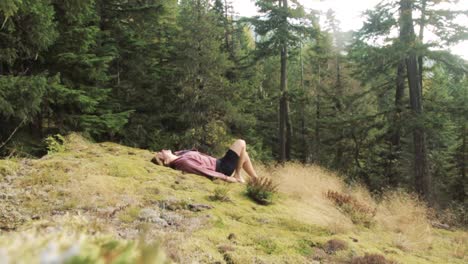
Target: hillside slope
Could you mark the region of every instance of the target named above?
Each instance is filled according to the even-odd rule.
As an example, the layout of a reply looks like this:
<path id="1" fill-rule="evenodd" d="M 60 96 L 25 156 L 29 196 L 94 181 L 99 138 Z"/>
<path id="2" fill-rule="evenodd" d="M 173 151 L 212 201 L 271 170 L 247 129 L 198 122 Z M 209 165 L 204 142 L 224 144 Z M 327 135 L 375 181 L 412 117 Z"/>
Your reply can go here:
<path id="1" fill-rule="evenodd" d="M 296 164 L 289 164 L 281 168 L 259 167 L 259 175 L 269 175 L 280 184 L 280 191 L 273 205 L 265 206 L 258 205 L 245 196 L 245 186 L 238 184 L 228 184 L 154 165 L 150 162 L 152 152 L 123 146 L 114 143 L 90 143 L 74 133 L 67 137 L 62 150 L 39 159 L 0 159 L 0 263 L 94 263 L 161 263 L 165 262 L 190 263 L 392 263 L 467 263 L 468 235 L 465 231 L 433 229 L 426 217 L 426 209 L 413 198 L 401 192 L 390 193 L 381 201 L 375 202 L 366 190 L 360 186 L 347 187 L 339 177 L 316 166 L 306 167 Z M 210 197 L 216 192 L 227 193 L 228 201 L 214 200 Z"/>

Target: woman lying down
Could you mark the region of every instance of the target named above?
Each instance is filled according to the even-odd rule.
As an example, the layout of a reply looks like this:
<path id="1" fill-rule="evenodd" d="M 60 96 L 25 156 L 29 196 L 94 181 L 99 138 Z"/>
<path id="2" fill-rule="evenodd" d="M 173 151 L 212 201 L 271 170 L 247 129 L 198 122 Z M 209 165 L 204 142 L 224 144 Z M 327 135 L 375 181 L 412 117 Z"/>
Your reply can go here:
<path id="1" fill-rule="evenodd" d="M 249 156 L 246 150 L 246 144 L 244 140 L 238 139 L 231 145 L 229 149 L 223 157 L 219 159 L 210 156 L 197 151 L 187 150 L 177 151 L 173 153 L 171 150 L 161 150 L 160 152 L 156 152 L 152 162 L 161 165 L 168 166 L 174 169 L 190 173 L 212 177 L 219 178 L 229 182 L 237 182 L 244 183 L 245 181 L 241 175 L 241 171 L 243 168 L 250 177 L 257 178 L 257 175 L 250 160 Z"/>

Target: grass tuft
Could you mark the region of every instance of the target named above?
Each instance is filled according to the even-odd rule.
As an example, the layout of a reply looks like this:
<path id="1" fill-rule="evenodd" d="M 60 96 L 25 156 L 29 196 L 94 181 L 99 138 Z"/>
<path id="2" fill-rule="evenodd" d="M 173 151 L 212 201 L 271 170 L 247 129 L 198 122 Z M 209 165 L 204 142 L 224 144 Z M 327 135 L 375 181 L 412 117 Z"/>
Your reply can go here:
<path id="1" fill-rule="evenodd" d="M 276 193 L 278 189 L 278 185 L 273 182 L 272 179 L 265 177 L 259 177 L 257 178 L 252 178 L 247 182 L 246 191 L 247 196 L 249 197 L 259 204 L 264 205 L 268 205 L 273 203 L 273 198 Z"/>
<path id="2" fill-rule="evenodd" d="M 229 198 L 229 193 L 230 189 L 229 188 L 225 186 L 226 187 L 216 187 L 214 190 L 212 195 L 210 196 L 209 197 L 210 200 L 215 201 L 228 202 L 232 201 L 230 197 Z"/>
<path id="3" fill-rule="evenodd" d="M 453 241 L 452 246 L 453 246 L 453 250 L 452 255 L 457 258 L 460 259 L 468 260 L 468 234 L 464 234 L 457 236 L 451 241 Z"/>
<path id="4" fill-rule="evenodd" d="M 131 206 L 120 212 L 119 217 L 120 220 L 125 223 L 131 223 L 137 219 L 141 210 L 139 207 L 133 206 Z"/>
<path id="5" fill-rule="evenodd" d="M 370 227 L 373 223 L 376 210 L 363 203 L 359 201 L 355 198 L 350 195 L 340 193 L 336 191 L 329 190 L 326 194 L 326 197 L 332 201 L 348 215 L 349 215 L 353 223 L 358 224 L 364 225 L 366 227 Z"/>
<path id="6" fill-rule="evenodd" d="M 427 249 L 430 245 L 432 241 L 432 231 L 430 222 L 428 218 L 428 209 L 423 202 L 418 199 L 416 195 L 410 194 L 400 190 L 396 191 L 392 191 L 384 194 L 383 198 L 377 209 L 376 220 L 382 228 L 393 233 L 393 238 L 392 242 L 395 247 L 407 252 L 412 250 Z"/>

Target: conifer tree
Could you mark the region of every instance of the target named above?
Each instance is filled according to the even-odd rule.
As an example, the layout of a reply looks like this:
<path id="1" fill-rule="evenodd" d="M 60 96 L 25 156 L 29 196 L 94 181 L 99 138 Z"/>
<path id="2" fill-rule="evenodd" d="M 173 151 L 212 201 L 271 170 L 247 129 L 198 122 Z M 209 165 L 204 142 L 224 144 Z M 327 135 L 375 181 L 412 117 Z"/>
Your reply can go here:
<path id="1" fill-rule="evenodd" d="M 37 1 L 8 1 L 0 2 L 0 120 L 0 143 L 3 147 L 16 131 L 29 124 L 32 134 L 36 134 L 34 127 L 38 125 L 37 120 L 41 112 L 41 104 L 48 87 L 48 77 L 46 72 L 38 66 L 39 62 L 47 59 L 45 53 L 59 36 L 54 21 L 54 10 L 49 1 L 45 0 Z"/>
<path id="2" fill-rule="evenodd" d="M 368 20 L 358 34 L 359 40 L 369 43 L 377 39 L 382 39 L 384 44 L 379 47 L 363 44 L 369 56 L 358 58 L 362 61 L 373 61 L 375 66 L 366 68 L 377 76 L 381 73 L 389 74 L 388 70 L 393 69 L 395 91 L 393 113 L 389 120 L 392 120 L 388 135 L 390 145 L 388 170 L 385 172 L 391 185 L 396 185 L 396 181 L 402 181 L 401 169 L 397 169 L 403 160 L 403 150 L 409 145 L 403 146 L 401 135 L 403 130 L 412 131 L 413 135 L 413 168 L 414 182 L 413 187 L 430 202 L 431 195 L 430 172 L 427 165 L 427 155 L 425 135 L 425 117 L 422 113 L 424 99 L 422 98 L 424 81 L 424 57 L 444 63 L 453 60 L 451 56 L 445 52 L 441 53 L 430 49 L 432 47 L 454 44 L 466 37 L 466 28 L 456 23 L 455 18 L 465 14 L 462 12 L 437 9 L 437 5 L 442 1 L 382 1 L 375 9 L 368 12 Z M 424 29 L 430 26 L 439 29 L 435 32 L 439 38 L 437 41 L 428 42 L 424 40 Z M 405 82 L 408 82 L 409 90 L 409 99 L 405 94 Z M 399 37 L 391 36 L 391 34 L 396 28 L 400 33 Z M 419 24 L 419 34 L 415 35 L 414 24 Z M 404 110 L 407 103 L 411 105 L 412 111 L 410 112 Z M 415 18 L 411 15 L 417 10 L 420 15 Z M 369 80 L 370 75 L 362 80 Z"/>
<path id="3" fill-rule="evenodd" d="M 258 56 L 269 56 L 280 53 L 280 77 L 279 116 L 279 131 L 278 135 L 279 151 L 278 160 L 283 162 L 291 158 L 292 127 L 289 115 L 289 103 L 287 71 L 288 57 L 288 48 L 299 44 L 300 36 L 298 33 L 307 31 L 305 27 L 293 24 L 290 19 L 298 19 L 304 16 L 303 8 L 299 4 L 294 8 L 289 8 L 287 0 L 279 0 L 277 1 L 266 0 L 256 1 L 256 5 L 260 8 L 259 11 L 267 15 L 266 20 L 258 16 L 251 20 L 255 28 L 256 33 L 266 37 L 256 45 L 259 52 Z"/>
<path id="4" fill-rule="evenodd" d="M 215 153 L 219 153 L 229 139 L 227 133 L 231 121 L 237 110 L 235 106 L 239 91 L 234 90 L 226 77 L 226 73 L 232 66 L 232 62 L 228 59 L 228 55 L 223 48 L 224 40 L 224 26 L 215 22 L 219 19 L 219 13 L 211 8 L 210 1 L 202 0 L 185 0 L 180 3 L 180 11 L 178 25 L 182 28 L 177 41 L 177 48 L 180 52 L 176 55 L 178 78 L 177 88 L 179 92 L 177 102 L 184 107 L 177 110 L 178 119 L 181 123 L 179 128 L 184 134 L 180 137 L 182 144 L 186 147 L 194 147 L 204 151 L 212 149 Z"/>
<path id="5" fill-rule="evenodd" d="M 66 131 L 82 131 L 99 139 L 113 137 L 117 132 L 121 131 L 128 118 L 128 112 L 115 113 L 113 107 L 109 102 L 109 94 L 111 90 L 109 86 L 109 64 L 116 55 L 107 45 L 103 33 L 100 28 L 100 18 L 96 7 L 96 1 L 91 0 L 85 1 L 71 1 L 67 2 L 57 1 L 53 3 L 54 8 L 57 19 L 57 28 L 60 36 L 47 53 L 47 62 L 41 66 L 52 75 L 50 89 L 44 103 L 44 115 L 50 120 L 54 120 L 60 133 L 66 133 Z"/>
<path id="6" fill-rule="evenodd" d="M 125 143 L 133 146 L 148 147 L 170 146 L 171 142 L 165 133 L 175 122 L 174 107 L 177 94 L 175 90 L 177 79 L 174 79 L 175 70 L 174 59 L 176 55 L 175 42 L 177 35 L 176 17 L 178 12 L 176 0 L 159 1 L 155 0 L 141 1 L 107 0 L 99 0 L 97 8 L 101 18 L 100 26 L 105 38 L 106 48 L 117 55 L 111 62 L 109 66 L 109 83 L 112 88 L 112 95 L 109 102 L 116 108 L 123 112 L 133 111 L 120 139 Z"/>

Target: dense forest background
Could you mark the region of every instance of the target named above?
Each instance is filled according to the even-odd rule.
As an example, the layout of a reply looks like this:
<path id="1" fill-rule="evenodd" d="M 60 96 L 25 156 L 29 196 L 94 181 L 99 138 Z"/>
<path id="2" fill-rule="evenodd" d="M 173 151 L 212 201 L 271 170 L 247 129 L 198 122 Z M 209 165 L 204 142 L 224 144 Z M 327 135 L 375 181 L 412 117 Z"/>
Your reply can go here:
<path id="1" fill-rule="evenodd" d="M 258 161 L 295 161 L 318 164 L 346 175 L 349 182 L 363 182 L 377 193 L 388 187 L 402 187 L 417 192 L 431 204 L 462 210 L 467 207 L 467 148 L 468 94 L 467 61 L 448 52 L 448 47 L 468 38 L 467 22 L 468 11 L 452 11 L 439 8 L 439 4 L 454 1 L 445 0 L 385 0 L 364 14 L 365 24 L 358 32 L 341 32 L 339 20 L 331 10 L 325 14 L 307 11 L 294 0 L 257 0 L 261 16 L 250 18 L 240 18 L 234 15 L 231 0 L 1 0 L 0 6 L 0 152 L 2 156 L 39 156 L 46 153 L 44 139 L 52 135 L 78 131 L 97 141 L 109 140 L 140 148 L 161 149 L 195 148 L 214 155 L 221 155 L 234 138 L 246 138 L 251 155 Z"/>

